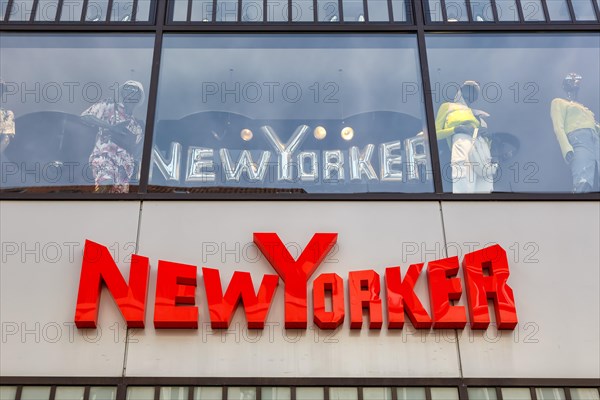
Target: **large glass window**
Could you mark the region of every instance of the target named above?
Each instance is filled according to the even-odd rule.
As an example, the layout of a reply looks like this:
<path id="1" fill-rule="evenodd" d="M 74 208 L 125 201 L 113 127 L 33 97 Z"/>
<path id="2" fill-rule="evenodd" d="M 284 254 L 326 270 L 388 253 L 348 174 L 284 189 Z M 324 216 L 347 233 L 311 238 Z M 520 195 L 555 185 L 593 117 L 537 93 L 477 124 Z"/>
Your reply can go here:
<path id="1" fill-rule="evenodd" d="M 428 145 L 423 130 L 423 102 L 417 94 L 421 89 L 415 37 L 406 35 L 345 35 L 167 35 L 164 41 L 149 191 L 218 191 L 232 188 L 255 191 L 299 191 L 313 193 L 399 192 L 430 192 L 433 188 L 427 151 Z"/>
<path id="2" fill-rule="evenodd" d="M 457 193 L 522 192 L 583 192 L 598 191 L 599 143 L 598 114 L 600 110 L 600 35 L 596 33 L 584 34 L 562 34 L 484 34 L 428 35 L 427 40 L 429 64 L 444 191 Z"/>
<path id="3" fill-rule="evenodd" d="M 0 188 L 4 191 L 92 191 L 116 193 L 135 191 L 137 187 L 146 116 L 147 104 L 144 99 L 149 87 L 154 35 L 97 35 L 75 34 L 66 35 L 48 34 L 41 35 L 3 33 L 0 39 L 0 68 L 2 75 L 0 113 L 0 145 L 1 175 Z"/>

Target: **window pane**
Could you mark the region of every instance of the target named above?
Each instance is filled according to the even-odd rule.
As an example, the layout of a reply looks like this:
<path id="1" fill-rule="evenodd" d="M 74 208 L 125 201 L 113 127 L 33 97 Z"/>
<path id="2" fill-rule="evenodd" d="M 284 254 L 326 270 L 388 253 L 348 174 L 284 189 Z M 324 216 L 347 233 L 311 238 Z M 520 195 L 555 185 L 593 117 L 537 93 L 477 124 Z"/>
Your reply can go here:
<path id="1" fill-rule="evenodd" d="M 116 391 L 117 391 L 116 387 L 90 387 L 90 395 L 89 400 L 116 400 Z"/>
<path id="2" fill-rule="evenodd" d="M 8 4 L 8 0 L 0 0 L 0 21 L 4 21 L 5 16 L 6 14 L 6 9 Z"/>
<path id="3" fill-rule="evenodd" d="M 256 400 L 256 387 L 227 387 L 227 400 Z"/>
<path id="4" fill-rule="evenodd" d="M 419 387 L 405 387 L 401 388 L 397 388 L 397 394 L 398 400 L 425 400 L 426 398 L 425 388 Z"/>
<path id="5" fill-rule="evenodd" d="M 48 400 L 50 395 L 51 387 L 42 387 L 26 386 L 22 388 L 21 400 Z"/>
<path id="6" fill-rule="evenodd" d="M 363 390 L 363 400 L 392 400 L 392 388 L 364 387 Z"/>
<path id="7" fill-rule="evenodd" d="M 160 387 L 160 400 L 188 400 L 188 387 Z"/>
<path id="8" fill-rule="evenodd" d="M 290 9 L 287 0 L 267 0 L 267 22 L 287 22 L 289 18 L 288 14 Z"/>
<path id="9" fill-rule="evenodd" d="M 261 392 L 261 400 L 291 400 L 291 389 L 288 387 L 262 387 Z"/>
<path id="10" fill-rule="evenodd" d="M 552 21 L 570 21 L 570 16 L 569 11 L 566 0 L 545 0 L 548 8 L 550 19 Z"/>
<path id="11" fill-rule="evenodd" d="M 523 15 L 525 21 L 544 21 L 545 19 L 541 2 L 541 0 L 522 0 L 521 4 Z"/>
<path id="12" fill-rule="evenodd" d="M 110 21 L 127 22 L 132 21 L 133 7 L 133 0 L 114 0 L 111 12 Z"/>
<path id="13" fill-rule="evenodd" d="M 496 400 L 497 398 L 495 388 L 468 388 L 468 394 L 469 400 Z"/>
<path id="14" fill-rule="evenodd" d="M 427 0 L 427 5 L 429 9 L 428 11 L 430 20 L 432 22 L 442 22 L 443 20 L 442 5 L 440 0 Z"/>
<path id="15" fill-rule="evenodd" d="M 596 21 L 596 17 L 592 2 L 592 0 L 571 0 L 572 2 L 575 15 L 577 21 Z"/>
<path id="16" fill-rule="evenodd" d="M 64 0 L 62 9 L 61 14 L 60 21 L 80 21 L 82 16 L 83 6 L 83 0 Z"/>
<path id="17" fill-rule="evenodd" d="M 457 400 L 459 399 L 458 394 L 458 389 L 453 387 L 449 387 L 447 388 L 431 388 L 431 396 L 432 400 Z"/>
<path id="18" fill-rule="evenodd" d="M 171 6 L 173 15 L 172 20 L 175 22 L 187 21 L 187 15 L 188 1 L 195 1 L 193 0 L 170 0 L 173 2 Z M 197 5 L 193 4 L 193 7 Z"/>
<path id="19" fill-rule="evenodd" d="M 404 22 L 408 21 L 407 16 L 407 2 L 404 0 L 392 0 L 392 9 L 394 20 L 394 21 L 399 22 Z"/>
<path id="20" fill-rule="evenodd" d="M 11 21 L 29 21 L 30 19 L 33 8 L 33 0 L 14 0 L 10 14 L 9 19 Z"/>
<path id="21" fill-rule="evenodd" d="M 196 387 L 194 397 L 195 400 L 222 400 L 223 391 L 223 387 Z"/>
<path id="22" fill-rule="evenodd" d="M 296 390 L 296 400 L 324 400 L 324 389 L 321 387 L 297 387 Z"/>
<path id="23" fill-rule="evenodd" d="M 317 0 L 318 14 L 318 22 L 340 22 L 340 17 L 338 7 L 338 0 Z"/>
<path id="24" fill-rule="evenodd" d="M 515 0 L 496 0 L 496 5 L 498 16 L 499 21 L 507 22 L 512 21 L 519 21 L 519 16 Z"/>
<path id="25" fill-rule="evenodd" d="M 55 21 L 56 16 L 58 8 L 58 0 L 39 0 L 35 18 L 35 21 Z"/>
<path id="26" fill-rule="evenodd" d="M 345 22 L 365 22 L 365 16 L 364 5 L 362 0 L 343 0 L 343 18 Z"/>
<path id="27" fill-rule="evenodd" d="M 93 0 L 88 3 L 86 15 L 85 20 L 92 22 L 102 22 L 106 21 L 107 15 L 108 4 L 108 0 Z"/>
<path id="28" fill-rule="evenodd" d="M 138 0 L 137 10 L 136 17 L 136 22 L 149 22 L 150 20 L 150 12 L 153 0 Z"/>
<path id="29" fill-rule="evenodd" d="M 127 387 L 127 400 L 154 400 L 155 388 L 153 387 Z"/>
<path id="30" fill-rule="evenodd" d="M 446 0 L 445 5 L 446 3 L 446 9 L 448 23 L 449 22 L 468 21 L 468 16 L 467 12 L 466 3 L 464 0 Z"/>
<path id="31" fill-rule="evenodd" d="M 292 13 L 292 22 L 309 22 L 314 21 L 314 8 L 312 0 L 292 0 L 292 7 L 291 5 Z"/>
<path id="32" fill-rule="evenodd" d="M 501 391 L 503 400 L 531 400 L 530 388 L 502 388 Z"/>
<path id="33" fill-rule="evenodd" d="M 390 18 L 389 17 L 388 4 L 387 0 L 368 0 L 368 7 L 369 21 L 374 22 L 389 22 Z"/>
<path id="34" fill-rule="evenodd" d="M 481 22 L 492 21 L 494 20 L 492 6 L 490 0 L 471 0 L 471 7 L 473 19 L 474 22 Z"/>
<path id="35" fill-rule="evenodd" d="M 600 400 L 600 396 L 598 390 L 594 388 L 570 388 L 571 400 Z"/>
<path id="36" fill-rule="evenodd" d="M 427 142 L 423 132 L 423 105 L 421 100 L 415 37 L 407 35 L 276 35 L 165 35 L 159 90 L 150 190 L 173 191 L 218 191 L 233 187 L 259 192 L 272 191 L 296 191 L 320 193 L 392 192 L 431 192 L 432 188 Z"/>
<path id="37" fill-rule="evenodd" d="M 535 388 L 537 400 L 565 400 L 565 395 L 564 390 L 561 388 Z"/>
<path id="38" fill-rule="evenodd" d="M 236 22 L 238 18 L 238 4 L 237 0 L 217 0 L 216 21 L 223 22 Z"/>
<path id="39" fill-rule="evenodd" d="M 330 400 L 358 400 L 358 392 L 357 388 L 345 387 L 333 387 L 329 389 L 329 396 Z"/>
<path id="40" fill-rule="evenodd" d="M 5 81 L 2 108 L 2 177 L 0 188 L 7 191 L 92 191 L 119 193 L 135 190 L 143 138 L 146 107 L 144 91 L 149 87 L 154 35 L 126 35 L 50 34 L 38 35 L 5 33 L 0 38 L 0 67 Z"/>
<path id="41" fill-rule="evenodd" d="M 3 400 L 14 400 L 16 397 L 17 386 L 0 386 L 0 399 Z"/>
<path id="42" fill-rule="evenodd" d="M 242 22 L 263 22 L 263 4 L 262 0 L 261 1 L 255 0 L 242 0 Z"/>
<path id="43" fill-rule="evenodd" d="M 55 400 L 83 400 L 84 396 L 84 387 L 57 387 L 56 391 Z"/>
<path id="44" fill-rule="evenodd" d="M 429 35 L 427 39 L 429 65 L 436 113 L 436 125 L 444 191 L 457 193 L 522 192 L 574 192 L 598 191 L 598 136 L 595 127 L 598 120 L 590 110 L 600 110 L 600 34 L 511 34 L 499 36 L 486 34 L 460 35 Z M 577 81 L 578 90 L 570 86 L 562 86 L 566 77 L 565 83 Z M 511 60 L 511 65 L 521 65 L 517 70 L 499 60 Z M 569 165 L 564 161 L 571 156 L 575 161 Z M 449 58 L 457 61 L 448 64 Z M 585 63 L 575 62 L 585 58 Z M 571 77 L 570 72 L 579 73 Z"/>

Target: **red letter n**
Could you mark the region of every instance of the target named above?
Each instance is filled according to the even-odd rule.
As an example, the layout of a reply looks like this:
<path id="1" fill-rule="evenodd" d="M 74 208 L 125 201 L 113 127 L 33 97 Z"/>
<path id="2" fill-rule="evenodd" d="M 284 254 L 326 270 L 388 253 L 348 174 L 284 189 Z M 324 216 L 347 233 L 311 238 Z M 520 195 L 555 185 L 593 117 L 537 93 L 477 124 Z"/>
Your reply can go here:
<path id="1" fill-rule="evenodd" d="M 144 324 L 149 268 L 148 258 L 137 255 L 132 255 L 129 280 L 129 287 L 126 283 L 108 249 L 104 246 L 86 239 L 85 244 L 77 302 L 75 317 L 75 323 L 78 328 L 96 328 L 101 291 L 102 282 L 104 282 L 119 309 L 129 328 L 143 328 Z"/>

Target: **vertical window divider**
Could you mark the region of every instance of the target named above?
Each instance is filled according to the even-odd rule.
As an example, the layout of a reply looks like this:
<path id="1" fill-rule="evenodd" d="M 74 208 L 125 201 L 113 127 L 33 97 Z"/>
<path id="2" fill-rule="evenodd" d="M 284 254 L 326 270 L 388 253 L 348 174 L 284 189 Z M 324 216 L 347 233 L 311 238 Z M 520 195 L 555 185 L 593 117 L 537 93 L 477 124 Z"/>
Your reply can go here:
<path id="1" fill-rule="evenodd" d="M 39 4 L 39 0 L 33 0 L 33 1 L 30 18 L 29 17 L 29 22 L 34 22 L 36 17 L 37 11 Z"/>
<path id="2" fill-rule="evenodd" d="M 364 399 L 363 392 L 363 387 L 361 386 L 360 385 L 357 389 L 357 394 L 358 400 L 362 400 Z"/>
<path id="3" fill-rule="evenodd" d="M 492 14 L 494 23 L 498 23 L 499 21 L 499 19 L 497 7 L 496 0 L 490 0 L 490 5 L 492 10 Z"/>
<path id="4" fill-rule="evenodd" d="M 117 387 L 116 399 L 125 400 L 127 396 L 127 386 L 124 382 L 120 382 L 117 386 Z"/>
<path id="5" fill-rule="evenodd" d="M 440 4 L 442 19 L 443 22 L 448 22 L 447 12 L 446 5 L 446 1 L 444 0 L 440 0 Z M 427 1 L 429 0 L 424 0 Z"/>
<path id="6" fill-rule="evenodd" d="M 90 394 L 90 390 L 91 390 L 90 386 L 85 386 L 84 391 L 84 395 L 83 400 L 89 400 Z"/>
<path id="7" fill-rule="evenodd" d="M 138 0 L 133 0 L 132 5 L 131 18 L 131 22 L 136 22 L 137 20 L 137 16 Z"/>
<path id="8" fill-rule="evenodd" d="M 542 4 L 542 8 L 544 15 L 545 20 L 546 22 L 550 22 L 550 17 L 548 8 L 546 0 L 540 0 L 541 4 Z"/>
<path id="9" fill-rule="evenodd" d="M 290 400 L 296 400 L 296 386 L 292 386 L 290 389 Z"/>
<path id="10" fill-rule="evenodd" d="M 573 5 L 571 0 L 565 0 L 567 4 L 567 6 L 569 13 L 571 22 L 576 22 L 576 19 Z M 594 2 L 593 0 L 591 1 Z"/>
<path id="11" fill-rule="evenodd" d="M 288 0 L 288 22 L 290 22 L 290 24 L 293 20 L 293 15 L 292 10 L 293 0 Z"/>
<path id="12" fill-rule="evenodd" d="M 87 12 L 89 0 L 83 0 L 82 9 L 81 15 L 80 22 L 84 23 L 87 15 Z"/>
<path id="13" fill-rule="evenodd" d="M 524 13 L 523 15 L 522 5 L 520 0 L 515 0 L 516 7 L 517 9 L 517 13 L 519 18 L 519 22 L 523 23 L 525 22 Z"/>
<path id="14" fill-rule="evenodd" d="M 530 387 L 529 389 L 530 391 L 531 399 L 533 400 L 537 400 L 537 396 L 536 391 L 534 387 Z"/>
<path id="15" fill-rule="evenodd" d="M 108 0 L 107 9 L 106 22 L 110 22 L 111 21 L 112 11 L 114 4 L 114 0 Z"/>
<path id="16" fill-rule="evenodd" d="M 343 0 L 338 0 L 338 14 L 339 14 L 338 18 L 339 22 L 344 22 L 343 9 Z"/>
<path id="17" fill-rule="evenodd" d="M 498 400 L 503 400 L 503 398 L 502 391 L 500 387 L 495 387 L 496 396 Z"/>
<path id="18" fill-rule="evenodd" d="M 262 388 L 261 386 L 257 386 L 256 388 L 255 386 L 256 394 L 256 400 L 262 400 Z"/>
<path id="19" fill-rule="evenodd" d="M 21 399 L 22 391 L 23 386 L 18 386 L 16 392 L 15 396 L 15 400 L 19 400 Z"/>
<path id="20" fill-rule="evenodd" d="M 211 18 L 213 23 L 218 22 L 216 21 L 217 15 L 217 10 L 218 0 L 213 0 L 212 18 Z"/>
<path id="21" fill-rule="evenodd" d="M 56 385 L 52 385 L 51 388 L 49 398 L 49 400 L 54 400 L 56 395 Z"/>
<path id="22" fill-rule="evenodd" d="M 426 386 L 425 389 L 425 399 L 428 400 L 432 400 L 431 389 L 431 387 L 430 386 Z"/>
<path id="23" fill-rule="evenodd" d="M 318 15 L 318 0 L 313 0 L 313 22 L 319 22 Z"/>
<path id="24" fill-rule="evenodd" d="M 14 0 L 8 0 L 7 6 L 5 12 L 4 18 L 4 22 L 8 22 L 9 20 L 10 15 L 12 12 L 12 11 Z"/>
<path id="25" fill-rule="evenodd" d="M 55 21 L 56 23 L 60 22 L 61 17 L 62 15 L 62 11 L 64 4 L 64 0 L 58 0 L 57 7 L 57 12 L 55 16 Z"/>
<path id="26" fill-rule="evenodd" d="M 193 0 L 187 0 L 187 5 L 186 18 L 186 22 L 191 22 L 192 12 Z"/>
<path id="27" fill-rule="evenodd" d="M 330 387 L 328 386 L 326 386 L 323 388 L 324 392 L 324 400 L 330 400 Z"/>
<path id="28" fill-rule="evenodd" d="M 563 390 L 565 394 L 565 399 L 568 400 L 572 400 L 571 394 L 570 390 L 572 389 L 569 387 L 564 387 Z"/>
<path id="29" fill-rule="evenodd" d="M 428 62 L 426 50 L 425 29 L 423 10 L 423 1 L 429 0 L 415 0 L 415 10 L 414 15 L 417 28 L 417 41 L 418 55 L 422 85 L 425 102 L 424 106 L 425 118 L 425 126 L 427 130 L 427 136 L 429 144 L 431 166 L 433 175 L 434 189 L 435 193 L 443 193 L 443 188 L 441 174 L 441 170 L 436 131 L 435 127 L 434 108 L 431 93 L 432 93 L 428 67 Z"/>
<path id="30" fill-rule="evenodd" d="M 195 388 L 194 386 L 189 386 L 188 389 L 188 399 L 186 400 L 194 400 L 194 396 Z"/>
<path id="31" fill-rule="evenodd" d="M 368 22 L 370 21 L 369 17 L 368 6 L 368 1 L 370 0 L 363 0 L 363 15 L 366 22 Z"/>
<path id="32" fill-rule="evenodd" d="M 267 10 L 268 4 L 268 0 L 264 0 L 262 1 L 263 5 L 263 15 L 262 19 L 265 24 L 268 20 L 268 15 Z"/>
<path id="33" fill-rule="evenodd" d="M 388 16 L 388 20 L 390 23 L 395 21 L 394 20 L 393 5 L 392 0 L 387 0 Z"/>
<path id="34" fill-rule="evenodd" d="M 391 387 L 391 400 L 398 400 L 398 393 L 397 395 L 398 388 L 396 387 Z"/>
<path id="35" fill-rule="evenodd" d="M 593 7 L 596 15 L 596 21 L 599 22 L 600 22 L 600 6 L 597 1 L 593 0 L 591 0 L 592 2 Z"/>
<path id="36" fill-rule="evenodd" d="M 471 6 L 471 1 L 469 0 L 465 0 L 465 4 L 467 15 L 468 21 L 470 22 L 474 22 L 473 19 L 472 11 Z"/>
<path id="37" fill-rule="evenodd" d="M 227 400 L 227 386 L 223 386 L 222 389 L 222 400 Z"/>
<path id="38" fill-rule="evenodd" d="M 149 92 L 146 119 L 146 125 L 140 171 L 140 177 L 138 193 L 146 193 L 148 184 L 151 161 L 156 110 L 158 88 L 162 50 L 163 33 L 165 21 L 165 16 L 167 4 L 167 0 L 158 0 L 157 9 L 156 34 L 155 39 Z"/>
<path id="39" fill-rule="evenodd" d="M 160 400 L 160 386 L 154 386 L 154 400 Z"/>

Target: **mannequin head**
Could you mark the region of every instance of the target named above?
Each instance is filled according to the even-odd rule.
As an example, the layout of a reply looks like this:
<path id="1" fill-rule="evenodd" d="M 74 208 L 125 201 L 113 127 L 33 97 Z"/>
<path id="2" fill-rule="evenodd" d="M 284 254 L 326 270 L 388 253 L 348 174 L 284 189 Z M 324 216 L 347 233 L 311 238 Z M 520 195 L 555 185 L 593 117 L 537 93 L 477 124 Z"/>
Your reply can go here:
<path id="1" fill-rule="evenodd" d="M 569 100 L 576 100 L 577 98 L 578 92 L 582 78 L 579 74 L 575 73 L 570 73 L 563 79 L 563 89 L 566 93 Z"/>
<path id="2" fill-rule="evenodd" d="M 473 81 L 465 81 L 460 88 L 463 97 L 465 101 L 469 106 L 479 98 L 480 88 L 477 82 Z"/>
<path id="3" fill-rule="evenodd" d="M 136 81 L 131 80 L 126 82 L 121 86 L 120 93 L 122 101 L 127 111 L 130 112 L 139 104 L 141 104 L 144 100 L 144 91 L 143 87 L 141 83 Z"/>

